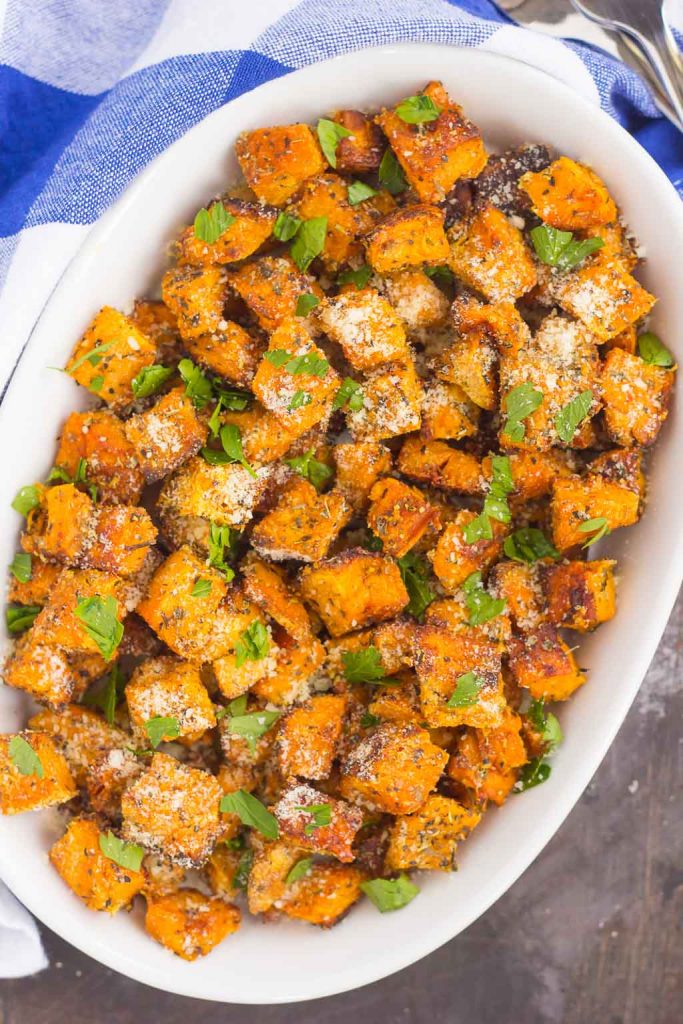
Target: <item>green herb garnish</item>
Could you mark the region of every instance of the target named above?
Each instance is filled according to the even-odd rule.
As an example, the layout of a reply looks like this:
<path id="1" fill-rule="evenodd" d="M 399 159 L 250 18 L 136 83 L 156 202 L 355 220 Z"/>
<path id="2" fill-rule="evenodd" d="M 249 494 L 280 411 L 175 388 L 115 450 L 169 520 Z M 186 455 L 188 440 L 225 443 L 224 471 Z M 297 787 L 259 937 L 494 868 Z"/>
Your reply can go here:
<path id="1" fill-rule="evenodd" d="M 412 901 L 419 893 L 419 888 L 411 882 L 407 875 L 402 873 L 396 879 L 386 879 L 380 878 L 362 882 L 359 886 L 379 911 L 383 913 L 394 911 L 402 908 Z"/>
<path id="2" fill-rule="evenodd" d="M 597 517 L 583 522 L 578 527 L 579 532 L 586 533 L 592 534 L 581 547 L 586 548 L 608 535 L 611 531 L 608 521 L 605 517 Z"/>
<path id="3" fill-rule="evenodd" d="M 238 815 L 243 824 L 254 828 L 267 838 L 273 840 L 277 839 L 279 835 L 279 829 L 277 819 L 256 797 L 242 789 L 223 797 L 220 802 L 219 808 L 222 813 L 233 813 Z"/>
<path id="4" fill-rule="evenodd" d="M 40 503 L 40 496 L 38 487 L 35 485 L 28 485 L 21 488 L 17 493 L 10 506 L 24 517 L 28 517 L 29 512 L 36 508 Z"/>
<path id="5" fill-rule="evenodd" d="M 356 269 L 352 269 L 342 272 L 337 279 L 337 283 L 339 286 L 350 283 L 354 284 L 358 290 L 363 289 L 367 284 L 373 272 L 369 265 L 365 264 Z"/>
<path id="6" fill-rule="evenodd" d="M 180 734 L 180 726 L 177 718 L 173 716 L 155 716 L 144 722 L 144 728 L 149 738 L 152 747 L 156 749 L 162 741 L 168 741 L 178 737 Z"/>
<path id="7" fill-rule="evenodd" d="M 380 163 L 378 174 L 380 184 L 394 196 L 404 191 L 409 187 L 403 170 L 391 148 L 387 148 Z"/>
<path id="8" fill-rule="evenodd" d="M 561 555 L 540 529 L 528 527 L 519 529 L 504 539 L 503 549 L 506 556 L 513 560 L 530 564 L 545 558 L 557 559 Z"/>
<path id="9" fill-rule="evenodd" d="M 130 871 L 139 872 L 146 850 L 140 845 L 122 840 L 115 836 L 111 829 L 106 833 L 99 833 L 99 848 L 103 855 L 125 869 Z"/>
<path id="10" fill-rule="evenodd" d="M 312 293 L 302 293 L 298 298 L 295 311 L 295 315 L 298 317 L 305 317 L 316 307 L 320 304 L 320 299 Z"/>
<path id="11" fill-rule="evenodd" d="M 352 132 L 340 124 L 331 120 L 322 118 L 318 120 L 316 131 L 321 148 L 330 166 L 336 169 L 337 165 L 337 157 L 336 153 L 339 142 L 344 138 L 352 135 Z"/>
<path id="12" fill-rule="evenodd" d="M 22 736 L 15 736 L 9 741 L 8 750 L 11 761 L 14 766 L 22 775 L 29 776 L 44 777 L 44 771 L 42 763 L 40 759 L 28 741 Z"/>
<path id="13" fill-rule="evenodd" d="M 289 241 L 295 236 L 303 222 L 300 218 L 282 210 L 278 215 L 273 229 L 273 233 L 280 241 L 285 242 Z"/>
<path id="14" fill-rule="evenodd" d="M 13 634 L 17 634 L 23 632 L 32 626 L 35 619 L 41 610 L 41 606 L 35 605 L 8 605 L 6 609 L 6 623 L 8 631 Z"/>
<path id="15" fill-rule="evenodd" d="M 317 490 L 320 490 L 333 474 L 333 470 L 329 466 L 315 458 L 313 448 L 301 455 L 290 459 L 284 459 L 285 463 L 315 486 Z"/>
<path id="16" fill-rule="evenodd" d="M 664 345 L 657 335 L 652 332 L 645 332 L 638 337 L 637 343 L 639 356 L 648 364 L 666 368 L 674 367 L 675 361 L 674 356 Z"/>
<path id="17" fill-rule="evenodd" d="M 231 715 L 227 723 L 228 733 L 242 737 L 246 741 L 251 753 L 255 754 L 257 741 L 265 734 L 280 717 L 281 712 L 260 710 L 254 712 Z"/>
<path id="18" fill-rule="evenodd" d="M 469 613 L 468 624 L 474 626 L 484 624 L 502 613 L 506 607 L 506 600 L 493 598 L 483 587 L 481 572 L 474 572 L 462 583 L 462 588 L 465 593 L 465 602 Z"/>
<path id="19" fill-rule="evenodd" d="M 290 250 L 291 255 L 298 268 L 303 272 L 307 271 L 312 261 L 323 251 L 326 237 L 328 220 L 327 216 L 323 216 L 304 221 L 297 232 Z"/>
<path id="20" fill-rule="evenodd" d="M 375 189 L 361 181 L 354 181 L 349 185 L 347 190 L 348 202 L 352 205 L 357 205 L 366 200 L 378 194 Z"/>
<path id="21" fill-rule="evenodd" d="M 190 359 L 181 359 L 178 365 L 178 370 L 185 384 L 185 392 L 198 410 L 204 408 L 213 397 L 213 389 L 210 381 Z"/>
<path id="22" fill-rule="evenodd" d="M 429 584 L 430 575 L 428 562 L 415 553 L 409 552 L 397 560 L 400 573 L 410 599 L 406 610 L 417 619 L 421 621 L 427 607 L 435 600 L 436 593 Z"/>
<path id="23" fill-rule="evenodd" d="M 198 211 L 194 220 L 194 234 L 196 238 L 209 244 L 215 243 L 228 228 L 236 221 L 236 217 L 227 211 L 222 201 L 215 201 L 209 209 L 203 208 Z"/>
<path id="24" fill-rule="evenodd" d="M 561 270 L 567 270 L 574 269 L 588 256 L 604 246 L 603 238 L 594 237 L 579 241 L 575 241 L 572 231 L 564 231 L 542 224 L 531 230 L 530 235 L 536 254 L 543 263 Z"/>
<path id="25" fill-rule="evenodd" d="M 140 372 L 134 377 L 131 383 L 132 388 L 135 398 L 140 399 L 148 397 L 156 393 L 173 374 L 175 372 L 174 368 L 165 366 L 158 364 L 154 364 L 142 368 Z"/>
<path id="26" fill-rule="evenodd" d="M 240 668 L 247 661 L 260 661 L 268 655 L 270 648 L 270 641 L 267 629 L 260 620 L 254 620 L 241 635 L 235 647 L 236 667 Z"/>
<path id="27" fill-rule="evenodd" d="M 312 821 L 305 825 L 304 831 L 305 835 L 310 836 L 319 828 L 328 826 L 331 822 L 332 806 L 328 803 L 323 804 L 295 805 L 294 810 L 309 813 L 312 817 Z"/>
<path id="28" fill-rule="evenodd" d="M 562 408 L 555 418 L 555 428 L 560 439 L 566 443 L 570 443 L 579 426 L 589 413 L 592 405 L 594 396 L 592 390 L 588 389 L 581 393 Z"/>
<path id="29" fill-rule="evenodd" d="M 20 583 L 26 583 L 31 579 L 32 571 L 32 558 L 30 554 L 26 553 L 16 553 L 12 561 L 9 566 L 9 570 Z"/>
<path id="30" fill-rule="evenodd" d="M 543 394 L 528 383 L 523 383 L 511 389 L 505 397 L 503 403 L 506 418 L 503 424 L 502 433 L 515 442 L 521 441 L 525 437 L 526 427 L 523 421 L 539 407 L 543 400 Z"/>
<path id="31" fill-rule="evenodd" d="M 476 704 L 479 693 L 481 689 L 485 684 L 485 680 L 476 675 L 474 671 L 469 671 L 459 677 L 456 681 L 456 686 L 451 696 L 447 702 L 448 708 L 455 708 L 470 707 Z"/>
<path id="32" fill-rule="evenodd" d="M 117 617 L 117 601 L 111 596 L 103 597 L 96 595 L 91 597 L 80 600 L 74 610 L 74 614 L 83 624 L 86 632 L 95 643 L 106 661 L 111 660 L 123 637 L 123 626 Z"/>

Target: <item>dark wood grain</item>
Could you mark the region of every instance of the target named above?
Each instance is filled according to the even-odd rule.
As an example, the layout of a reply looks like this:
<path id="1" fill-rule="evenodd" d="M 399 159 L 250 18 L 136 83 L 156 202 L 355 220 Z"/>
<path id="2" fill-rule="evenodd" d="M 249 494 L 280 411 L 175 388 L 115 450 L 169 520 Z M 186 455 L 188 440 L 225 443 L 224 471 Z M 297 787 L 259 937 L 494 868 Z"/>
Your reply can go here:
<path id="1" fill-rule="evenodd" d="M 241 1008 L 165 995 L 117 975 L 78 953 L 48 931 L 43 933 L 51 962 L 50 969 L 32 978 L 1 983 L 0 1024 L 141 1024 L 186 1024 L 188 1016 L 208 1024 L 366 1024 L 679 1024 L 683 1019 L 683 870 L 683 817 L 681 813 L 681 721 L 683 714 L 683 602 L 680 598 L 639 697 L 617 739 L 586 793 L 554 839 L 517 884 L 481 919 L 460 936 L 415 966 L 383 981 L 340 997 L 285 1007 Z"/>

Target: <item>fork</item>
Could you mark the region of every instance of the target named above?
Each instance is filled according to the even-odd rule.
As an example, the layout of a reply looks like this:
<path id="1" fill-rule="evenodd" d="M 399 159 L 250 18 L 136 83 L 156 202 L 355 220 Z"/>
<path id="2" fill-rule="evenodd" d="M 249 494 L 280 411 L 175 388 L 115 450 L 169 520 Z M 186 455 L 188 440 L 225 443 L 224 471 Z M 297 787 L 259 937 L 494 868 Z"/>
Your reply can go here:
<path id="1" fill-rule="evenodd" d="M 662 0 L 570 0 L 577 11 L 604 28 L 630 37 L 639 47 L 657 77 L 677 116 L 679 123 L 683 121 L 683 74 L 680 54 L 664 17 Z"/>

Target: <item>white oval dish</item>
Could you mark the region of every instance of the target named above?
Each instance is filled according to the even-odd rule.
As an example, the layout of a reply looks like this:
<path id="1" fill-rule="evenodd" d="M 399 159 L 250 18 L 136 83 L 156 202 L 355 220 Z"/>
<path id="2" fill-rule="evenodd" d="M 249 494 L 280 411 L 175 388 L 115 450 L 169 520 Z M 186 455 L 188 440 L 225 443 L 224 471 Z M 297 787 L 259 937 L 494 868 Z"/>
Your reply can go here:
<path id="1" fill-rule="evenodd" d="M 249 920 L 209 956 L 190 964 L 173 957 L 144 933 L 140 910 L 112 918 L 86 910 L 46 860 L 55 831 L 54 817 L 41 813 L 0 819 L 0 876 L 39 919 L 69 942 L 106 965 L 144 983 L 178 994 L 235 1003 L 278 1003 L 316 998 L 362 986 L 413 963 L 462 931 L 505 892 L 554 834 L 593 775 L 625 716 L 654 653 L 683 576 L 683 532 L 680 527 L 683 432 L 680 419 L 672 413 L 653 458 L 648 509 L 640 525 L 611 537 L 604 548 L 619 559 L 619 615 L 581 644 L 580 663 L 590 669 L 589 683 L 559 712 L 565 734 L 549 782 L 491 812 L 461 850 L 457 874 L 421 876 L 419 897 L 399 913 L 380 915 L 367 901 L 329 932 L 290 922 L 266 926 Z M 48 366 L 61 366 L 92 315 L 105 303 L 127 310 L 135 297 L 157 287 L 166 244 L 199 206 L 237 177 L 232 145 L 242 129 L 299 120 L 312 121 L 334 107 L 376 107 L 414 92 L 431 78 L 440 78 L 495 149 L 525 141 L 543 142 L 594 167 L 606 181 L 649 258 L 640 278 L 660 298 L 651 322 L 672 350 L 683 358 L 683 296 L 675 258 L 683 251 L 683 210 L 674 189 L 645 151 L 605 114 L 555 80 L 522 63 L 482 51 L 408 43 L 353 53 L 270 82 L 213 113 L 153 162 L 95 228 L 53 294 L 26 349 L 0 409 L 0 436 L 5 464 L 0 485 L 0 566 L 12 561 L 20 523 L 9 505 L 19 486 L 44 477 L 52 463 L 55 440 L 65 415 L 84 401 L 80 388 Z M 20 694 L 5 687 L 0 692 L 0 731 L 7 732 L 23 724 L 27 706 Z"/>

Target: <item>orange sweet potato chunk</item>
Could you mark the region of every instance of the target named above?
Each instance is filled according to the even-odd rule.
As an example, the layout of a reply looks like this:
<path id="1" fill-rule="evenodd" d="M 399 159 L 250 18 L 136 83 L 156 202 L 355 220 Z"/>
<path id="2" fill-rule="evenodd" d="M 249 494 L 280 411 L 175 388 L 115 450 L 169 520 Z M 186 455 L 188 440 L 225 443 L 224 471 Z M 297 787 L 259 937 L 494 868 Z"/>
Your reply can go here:
<path id="1" fill-rule="evenodd" d="M 316 562 L 325 557 L 332 542 L 351 517 L 352 511 L 342 494 L 333 490 L 325 494 L 319 494 L 314 486 L 302 478 L 295 478 L 287 486 L 274 509 L 260 520 L 254 527 L 251 536 L 251 542 L 256 551 L 264 557 L 276 561 L 292 559 L 307 562 Z"/>
<path id="2" fill-rule="evenodd" d="M 327 217 L 327 233 L 320 257 L 327 268 L 334 270 L 338 267 L 362 256 L 362 245 L 359 239 L 366 234 L 388 213 L 396 206 L 389 193 L 381 192 L 355 205 L 349 203 L 348 194 L 349 183 L 336 174 L 328 173 L 306 182 L 292 210 L 304 221 L 320 217 Z"/>
<path id="3" fill-rule="evenodd" d="M 355 441 L 379 441 L 411 432 L 420 428 L 423 391 L 412 360 L 399 363 L 389 363 L 368 372 L 361 389 L 363 405 L 359 410 L 348 410 L 347 415 L 347 424 Z"/>
<path id="4" fill-rule="evenodd" d="M 420 490 L 403 483 L 393 478 L 388 477 L 376 481 L 370 493 L 370 507 L 367 514 L 368 525 L 374 534 L 382 540 L 384 552 L 399 559 L 413 547 L 430 527 L 437 528 L 440 524 L 440 515 L 438 509 L 431 505 Z"/>
<path id="5" fill-rule="evenodd" d="M 188 743 L 194 742 L 202 737 L 207 730 L 215 726 L 216 719 L 212 703 L 196 666 L 170 657 L 148 658 L 136 667 L 126 687 L 125 696 L 132 724 L 145 740 L 144 726 L 146 722 L 155 717 L 173 717 L 178 725 L 177 736 Z M 164 739 L 173 739 L 172 735 Z"/>
<path id="6" fill-rule="evenodd" d="M 312 294 L 321 299 L 323 294 L 315 278 L 301 272 L 291 258 L 287 256 L 265 256 L 245 264 L 238 269 L 231 271 L 228 278 L 230 285 L 252 311 L 261 327 L 272 333 L 283 321 L 295 316 L 298 299 L 303 294 Z"/>
<path id="7" fill-rule="evenodd" d="M 283 777 L 296 776 L 313 780 L 325 779 L 330 773 L 341 733 L 346 705 L 345 697 L 334 695 L 318 695 L 311 698 L 306 704 L 293 708 L 281 721 L 278 732 L 277 747 L 279 767 Z"/>
<path id="8" fill-rule="evenodd" d="M 39 732 L 26 731 L 18 734 L 7 734 L 0 736 L 0 813 L 10 815 L 63 803 L 75 796 L 77 789 L 66 761 L 49 735 Z M 37 759 L 36 765 L 24 764 L 17 753 L 12 756 L 15 746 L 25 747 L 26 743 Z"/>
<path id="9" fill-rule="evenodd" d="M 642 495 L 625 481 L 606 478 L 594 472 L 583 477 L 573 476 L 557 479 L 553 487 L 551 506 L 553 541 L 558 550 L 565 551 L 577 545 L 585 545 L 592 533 L 581 528 L 590 520 L 600 520 L 593 532 L 597 532 L 604 518 L 606 527 L 611 531 L 637 522 L 641 514 Z"/>
<path id="10" fill-rule="evenodd" d="M 207 954 L 226 937 L 236 931 L 240 925 L 241 915 L 239 908 L 218 897 L 210 897 L 196 889 L 184 888 L 174 892 L 147 894 L 147 909 L 145 919 L 146 930 L 157 941 L 184 960 L 191 961 Z"/>
<path id="11" fill-rule="evenodd" d="M 350 364 L 357 369 L 366 370 L 391 362 L 408 360 L 410 356 L 403 326 L 395 311 L 386 299 L 372 288 L 365 288 L 326 299 L 317 314 L 320 325 L 329 337 L 341 346 Z"/>
<path id="12" fill-rule="evenodd" d="M 511 638 L 508 647 L 510 671 L 517 685 L 528 689 L 534 698 L 552 701 L 566 700 L 587 680 L 577 665 L 572 652 L 552 624 L 546 623 L 525 634 Z"/>
<path id="13" fill-rule="evenodd" d="M 355 866 L 329 862 L 313 863 L 305 876 L 291 885 L 283 898 L 281 910 L 288 917 L 322 927 L 327 928 L 339 922 L 361 895 L 360 883 L 364 880 L 364 874 Z"/>
<path id="14" fill-rule="evenodd" d="M 493 535 L 491 539 L 483 538 L 472 543 L 467 543 L 464 533 L 465 527 L 476 518 L 476 512 L 468 510 L 462 510 L 455 514 L 453 522 L 447 525 L 440 537 L 433 555 L 433 565 L 434 573 L 448 593 L 454 593 L 473 572 L 484 571 L 500 557 L 504 537 L 507 531 L 505 525 L 495 520 L 491 520 Z"/>
<path id="15" fill-rule="evenodd" d="M 342 138 L 338 143 L 336 153 L 337 169 L 340 173 L 351 174 L 363 174 L 378 170 L 386 144 L 382 132 L 365 113 L 355 110 L 342 110 L 335 113 L 332 119 L 343 127 L 350 131 L 352 135 Z"/>
<path id="16" fill-rule="evenodd" d="M 367 236 L 367 261 L 376 273 L 384 275 L 409 267 L 425 264 L 438 265 L 448 261 L 449 255 L 448 241 L 443 228 L 444 214 L 438 207 L 425 204 L 418 204 L 399 208 L 390 214 Z"/>
<path id="17" fill-rule="evenodd" d="M 64 756 L 75 781 L 79 788 L 84 788 L 92 765 L 99 759 L 117 748 L 121 748 L 129 743 L 130 735 L 115 726 L 110 726 L 101 715 L 87 707 L 71 703 L 58 711 L 50 710 L 42 710 L 29 720 L 29 727 L 34 730 L 46 733 L 51 737 Z"/>
<path id="18" fill-rule="evenodd" d="M 248 258 L 270 237 L 277 217 L 277 211 L 266 206 L 238 199 L 223 199 L 222 203 L 228 214 L 234 219 L 214 243 L 209 243 L 197 237 L 192 225 L 183 231 L 178 244 L 178 262 L 182 264 L 199 265 L 227 264 Z"/>
<path id="19" fill-rule="evenodd" d="M 308 784 L 292 782 L 284 791 L 273 809 L 282 837 L 300 848 L 332 856 L 343 862 L 351 862 L 355 856 L 352 846 L 355 837 L 363 822 L 363 815 L 360 809 L 344 801 L 329 797 Z"/>
<path id="20" fill-rule="evenodd" d="M 622 260 L 601 249 L 587 259 L 576 269 L 559 276 L 553 287 L 553 294 L 563 309 L 582 322 L 599 341 L 607 342 L 619 335 L 648 314 L 656 302 L 655 297 L 645 290 L 625 267 Z"/>
<path id="21" fill-rule="evenodd" d="M 479 407 L 471 401 L 465 391 L 456 384 L 434 381 L 425 385 L 422 415 L 421 436 L 427 440 L 449 439 L 458 440 L 467 437 L 476 436 L 478 430 L 479 414 Z"/>
<path id="22" fill-rule="evenodd" d="M 97 486 L 99 500 L 105 503 L 135 504 L 139 499 L 144 481 L 133 446 L 128 441 L 122 421 L 113 413 L 104 410 L 73 412 L 65 420 L 54 465 L 65 470 L 71 477 L 75 476 L 81 459 L 85 459 L 87 480 Z"/>
<path id="23" fill-rule="evenodd" d="M 283 205 L 307 179 L 324 171 L 326 165 L 315 134 L 309 125 L 299 123 L 290 125 L 258 129 L 242 133 L 236 143 L 236 154 L 246 181 L 261 202 L 279 206 Z"/>
<path id="24" fill-rule="evenodd" d="M 547 597 L 548 617 L 553 624 L 583 632 L 592 630 L 616 614 L 616 589 L 614 575 L 615 561 L 607 559 L 590 561 L 569 561 L 549 568 L 545 577 L 545 590 Z"/>
<path id="25" fill-rule="evenodd" d="M 453 727 L 468 725 L 484 728 L 495 728 L 500 722 L 505 705 L 501 672 L 501 654 L 498 645 L 487 641 L 472 629 L 464 629 L 454 634 L 449 628 L 438 625 L 425 625 L 416 630 L 416 670 L 420 684 L 420 698 L 422 711 L 427 722 L 431 727 Z M 459 678 L 473 672 L 481 686 L 470 703 L 450 708 L 448 702 L 456 690 Z"/>
<path id="26" fill-rule="evenodd" d="M 533 211 L 544 222 L 556 228 L 572 231 L 610 223 L 617 218 L 616 206 L 603 182 L 591 168 L 562 156 L 540 172 L 528 172 L 519 179 L 519 187 L 524 190 L 531 200 Z"/>
<path id="27" fill-rule="evenodd" d="M 478 811 L 469 809 L 452 799 L 434 794 L 428 797 L 424 805 L 414 814 L 398 816 L 392 826 L 386 857 L 386 867 L 388 871 L 400 871 L 413 869 L 451 871 L 456 868 L 455 857 L 458 842 L 465 838 L 482 817 Z"/>
<path id="28" fill-rule="evenodd" d="M 654 443 L 667 416 L 669 402 L 674 380 L 674 371 L 646 363 L 638 356 L 632 355 L 620 348 L 613 348 L 608 352 L 602 369 L 601 384 L 605 407 L 605 423 L 610 440 L 623 447 L 648 446 Z"/>
<path id="29" fill-rule="evenodd" d="M 408 604 L 409 598 L 397 565 L 392 559 L 360 549 L 353 549 L 301 571 L 300 586 L 303 599 L 313 605 L 334 637 L 370 624 L 392 618 Z"/>
<path id="30" fill-rule="evenodd" d="M 284 628 L 287 633 L 296 640 L 304 641 L 310 638 L 312 634 L 310 617 L 303 604 L 288 585 L 281 570 L 257 558 L 252 558 L 242 564 L 245 594 L 249 598 Z"/>
<path id="31" fill-rule="evenodd" d="M 397 466 L 400 472 L 411 478 L 443 489 L 465 494 L 478 494 L 483 490 L 482 464 L 476 456 L 452 447 L 441 441 L 409 437 L 404 443 L 399 454 Z"/>
<path id="32" fill-rule="evenodd" d="M 455 275 L 469 287 L 480 292 L 491 302 L 514 301 L 532 289 L 537 281 L 536 272 L 530 252 L 519 229 L 511 224 L 503 212 L 492 206 L 488 206 L 477 212 L 470 222 L 465 235 L 455 239 L 451 250 L 449 264 Z"/>
<path id="33" fill-rule="evenodd" d="M 182 338 L 187 341 L 220 332 L 221 324 L 224 320 L 224 307 L 226 299 L 226 273 L 223 268 L 216 266 L 180 266 L 170 268 L 164 275 L 162 281 L 162 296 L 165 303 L 177 319 L 178 328 Z"/>
<path id="34" fill-rule="evenodd" d="M 207 428 L 199 419 L 193 404 L 183 388 L 175 388 L 159 399 L 145 412 L 132 416 L 125 424 L 126 437 L 131 445 L 147 482 L 153 482 L 172 472 L 199 450 L 206 440 Z"/>
<path id="35" fill-rule="evenodd" d="M 102 834 L 94 821 L 80 818 L 71 821 L 65 833 L 50 849 L 50 860 L 65 882 L 90 909 L 104 911 L 113 914 L 129 904 L 144 885 L 144 873 L 122 867 L 101 852 L 99 842 Z"/>
<path id="36" fill-rule="evenodd" d="M 191 356 L 198 362 L 214 373 L 239 386 L 247 386 L 252 380 L 263 346 L 245 329 L 233 321 L 221 320 L 220 330 L 214 333 L 187 340 L 186 347 Z"/>
<path id="37" fill-rule="evenodd" d="M 111 307 L 104 307 L 95 317 L 74 350 L 65 368 L 74 379 L 102 399 L 107 405 L 116 410 L 123 408 L 133 401 L 132 381 L 143 368 L 154 363 L 156 352 L 155 344 L 127 317 Z"/>
<path id="38" fill-rule="evenodd" d="M 376 441 L 336 444 L 333 450 L 333 456 L 336 466 L 336 486 L 344 495 L 351 506 L 357 511 L 362 511 L 366 507 L 372 486 L 380 476 L 389 472 L 391 468 L 391 454 L 385 446 Z"/>

